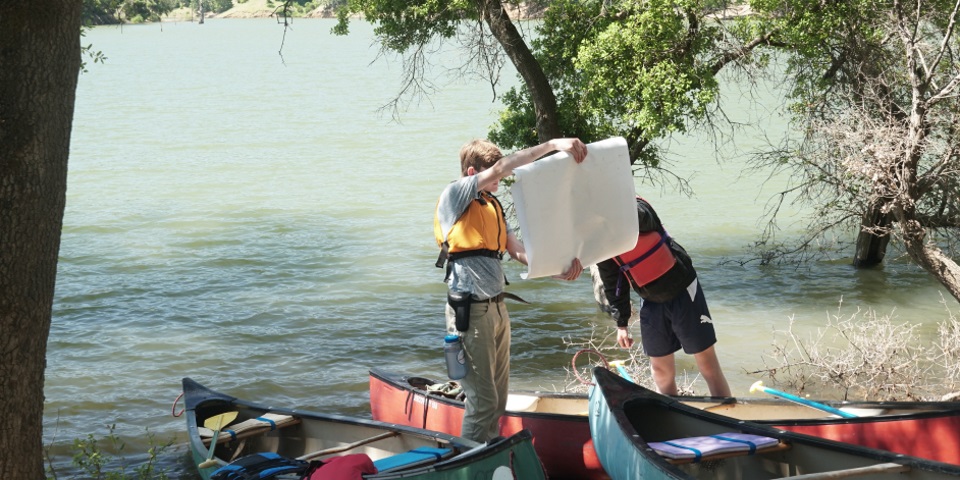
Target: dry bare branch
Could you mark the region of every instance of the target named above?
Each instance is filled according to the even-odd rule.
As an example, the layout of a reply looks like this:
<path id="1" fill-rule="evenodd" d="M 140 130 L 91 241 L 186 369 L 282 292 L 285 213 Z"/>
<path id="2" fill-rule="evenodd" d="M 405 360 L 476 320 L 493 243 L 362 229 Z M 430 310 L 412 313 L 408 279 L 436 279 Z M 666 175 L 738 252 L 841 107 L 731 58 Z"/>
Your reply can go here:
<path id="1" fill-rule="evenodd" d="M 925 345 L 918 334 L 919 324 L 896 323 L 892 315 L 881 315 L 873 311 L 857 309 L 854 313 L 844 315 L 838 306 L 838 312 L 828 316 L 825 326 L 805 334 L 797 331 L 792 316 L 786 330 L 775 331 L 772 351 L 764 360 L 765 368 L 751 373 L 766 376 L 789 391 L 801 393 L 812 390 L 823 399 L 829 397 L 832 391 L 843 400 L 936 400 L 957 389 L 960 378 L 960 323 L 948 308 L 949 318 L 939 325 L 939 338 L 931 345 Z"/>

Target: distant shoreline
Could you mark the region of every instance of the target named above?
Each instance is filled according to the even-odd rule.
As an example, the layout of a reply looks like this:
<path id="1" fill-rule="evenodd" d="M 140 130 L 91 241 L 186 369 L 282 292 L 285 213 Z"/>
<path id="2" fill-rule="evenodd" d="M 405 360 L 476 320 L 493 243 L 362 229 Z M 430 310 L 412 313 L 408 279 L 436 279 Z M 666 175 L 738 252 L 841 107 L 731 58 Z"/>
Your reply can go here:
<path id="1" fill-rule="evenodd" d="M 239 4 L 226 11 L 218 13 L 204 13 L 204 19 L 243 18 L 267 18 L 275 16 L 277 9 L 274 7 L 267 7 L 265 2 L 250 2 L 248 3 L 262 4 L 262 7 L 257 6 L 247 7 L 246 4 Z M 173 11 L 161 18 L 161 22 L 199 21 L 199 17 L 196 13 L 187 8 L 181 8 Z M 322 7 L 302 15 L 296 15 L 295 18 L 336 18 L 335 12 L 328 7 Z"/>
<path id="2" fill-rule="evenodd" d="M 274 6 L 269 6 L 266 0 L 248 0 L 242 3 L 235 3 L 233 7 L 223 12 L 217 13 L 205 13 L 204 18 L 267 18 L 275 16 L 278 9 Z M 198 21 L 198 15 L 189 8 L 179 8 L 160 18 L 162 22 Z M 313 10 L 305 14 L 292 16 L 296 18 L 336 18 L 336 12 L 327 5 Z M 519 9 L 513 8 L 509 9 L 508 13 L 512 19 L 526 19 L 537 18 L 542 15 L 542 10 L 534 10 L 524 7 Z"/>
<path id="3" fill-rule="evenodd" d="M 206 13 L 204 18 L 267 18 L 274 17 L 278 9 L 267 4 L 267 0 L 248 0 L 243 3 L 236 3 L 231 9 L 218 13 Z M 710 17 L 723 19 L 740 17 L 753 14 L 748 4 L 733 4 L 710 15 Z M 179 8 L 161 18 L 161 22 L 169 22 L 198 21 L 198 16 L 188 8 Z M 532 19 L 541 18 L 544 10 L 534 10 L 524 7 L 518 9 L 514 8 L 507 11 L 511 19 Z M 336 18 L 336 13 L 330 6 L 323 6 L 301 15 L 294 15 L 293 18 Z"/>

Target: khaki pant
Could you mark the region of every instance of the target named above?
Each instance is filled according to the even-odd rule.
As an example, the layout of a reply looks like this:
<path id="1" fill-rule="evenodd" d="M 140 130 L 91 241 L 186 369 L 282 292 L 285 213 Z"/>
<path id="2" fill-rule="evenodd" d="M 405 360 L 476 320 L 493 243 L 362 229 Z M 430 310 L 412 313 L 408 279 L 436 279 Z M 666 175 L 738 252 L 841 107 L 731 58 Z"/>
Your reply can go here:
<path id="1" fill-rule="evenodd" d="M 461 436 L 479 442 L 485 442 L 499 435 L 499 420 L 505 411 L 509 385 L 511 331 L 509 315 L 503 300 L 499 302 L 479 302 L 471 305 L 470 322 L 469 329 L 462 333 L 467 366 L 467 375 L 460 381 L 466 397 Z M 456 333 L 454 310 L 447 304 L 446 309 L 447 333 Z"/>

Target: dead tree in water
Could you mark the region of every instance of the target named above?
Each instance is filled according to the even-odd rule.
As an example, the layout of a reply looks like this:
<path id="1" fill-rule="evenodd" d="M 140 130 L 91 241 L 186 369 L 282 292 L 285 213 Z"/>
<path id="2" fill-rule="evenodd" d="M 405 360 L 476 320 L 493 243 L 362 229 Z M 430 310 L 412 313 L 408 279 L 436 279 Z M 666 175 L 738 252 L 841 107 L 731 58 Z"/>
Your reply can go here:
<path id="1" fill-rule="evenodd" d="M 960 0 L 921 0 L 910 5 L 893 0 L 839 16 L 844 21 L 828 28 L 842 30 L 843 35 L 817 30 L 825 27 L 808 22 L 799 23 L 787 18 L 779 19 L 785 37 L 774 40 L 794 48 L 790 63 L 796 85 L 790 96 L 795 100 L 792 110 L 802 138 L 758 157 L 759 164 L 790 172 L 792 184 L 782 192 L 775 208 L 793 198 L 813 207 L 810 235 L 798 249 L 780 248 L 779 254 L 806 251 L 828 232 L 858 235 L 854 266 L 865 267 L 880 264 L 892 239 L 913 261 L 941 283 L 956 299 L 960 300 L 960 266 L 953 259 L 960 236 L 960 100 L 960 58 L 955 31 L 960 15 Z"/>
<path id="2" fill-rule="evenodd" d="M 891 224 L 889 215 L 882 212 L 881 206 L 871 205 L 864 215 L 861 224 L 861 229 L 857 238 L 855 255 L 853 261 L 853 266 L 859 268 L 868 268 L 879 264 L 883 261 L 890 238 L 890 231 Z"/>

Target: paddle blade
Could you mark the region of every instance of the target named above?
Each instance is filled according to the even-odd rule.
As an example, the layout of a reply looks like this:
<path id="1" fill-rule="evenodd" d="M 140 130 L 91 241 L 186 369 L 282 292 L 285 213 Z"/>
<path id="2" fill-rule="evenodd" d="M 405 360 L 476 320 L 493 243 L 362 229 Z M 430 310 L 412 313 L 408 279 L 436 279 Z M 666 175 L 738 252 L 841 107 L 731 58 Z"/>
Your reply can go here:
<path id="1" fill-rule="evenodd" d="M 210 417 L 205 420 L 203 426 L 208 429 L 219 430 L 237 418 L 239 412 L 234 411 L 232 412 L 228 412 Z"/>

